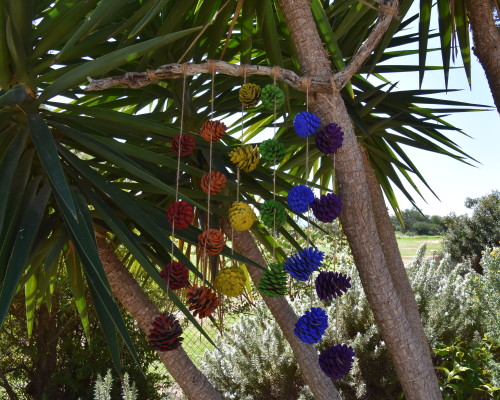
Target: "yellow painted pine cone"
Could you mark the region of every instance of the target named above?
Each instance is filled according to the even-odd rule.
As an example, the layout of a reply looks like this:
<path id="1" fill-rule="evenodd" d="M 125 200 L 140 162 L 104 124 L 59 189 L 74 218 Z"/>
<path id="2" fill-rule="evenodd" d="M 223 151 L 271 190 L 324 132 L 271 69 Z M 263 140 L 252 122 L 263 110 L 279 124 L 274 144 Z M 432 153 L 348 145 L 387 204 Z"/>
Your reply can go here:
<path id="1" fill-rule="evenodd" d="M 259 146 L 245 145 L 236 148 L 229 153 L 230 159 L 238 168 L 246 172 L 250 172 L 254 170 L 258 166 L 260 158 Z"/>
<path id="2" fill-rule="evenodd" d="M 243 106 L 248 108 L 255 107 L 259 101 L 261 94 L 261 89 L 259 85 L 254 84 L 250 83 L 247 83 L 242 85 L 239 91 L 239 99 Z"/>
<path id="3" fill-rule="evenodd" d="M 220 271 L 216 277 L 216 287 L 219 292 L 226 296 L 230 297 L 234 297 L 238 296 L 243 293 L 246 281 L 246 277 L 242 269 L 238 267 L 233 267 L 231 268 L 226 268 Z"/>
<path id="4" fill-rule="evenodd" d="M 253 224 L 256 220 L 256 216 L 252 208 L 247 204 L 243 202 L 234 202 L 231 206 L 229 210 L 229 217 L 230 223 L 232 228 L 238 231 L 244 231 L 250 229 Z"/>

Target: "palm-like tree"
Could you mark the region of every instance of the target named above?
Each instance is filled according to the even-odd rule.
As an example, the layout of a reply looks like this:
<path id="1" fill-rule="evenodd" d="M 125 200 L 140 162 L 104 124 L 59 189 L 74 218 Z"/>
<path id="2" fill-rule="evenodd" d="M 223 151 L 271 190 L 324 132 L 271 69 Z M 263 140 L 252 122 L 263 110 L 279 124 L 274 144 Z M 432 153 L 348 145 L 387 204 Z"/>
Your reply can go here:
<path id="1" fill-rule="evenodd" d="M 164 292 L 168 290 L 157 269 L 173 256 L 183 262 L 199 277 L 201 273 L 169 238 L 170 228 L 164 217 L 164 208 L 175 199 L 177 161 L 168 148 L 171 138 L 179 132 L 179 116 L 183 110 L 185 131 L 194 133 L 210 115 L 211 79 L 206 75 L 162 81 L 142 88 L 109 88 L 99 92 L 84 92 L 86 77 L 154 69 L 160 65 L 186 60 L 197 62 L 221 56 L 225 44 L 224 61 L 278 66 L 312 76 L 330 77 L 331 71 L 320 40 L 324 41 L 337 70 L 353 57 L 380 14 L 369 7 L 348 2 L 298 2 L 295 11 L 288 1 L 275 2 L 266 0 L 231 3 L 186 1 L 179 5 L 169 1 L 93 1 L 21 2 L 12 0 L 0 6 L 0 84 L 2 89 L 0 131 L 0 243 L 0 324 L 4 319 L 15 292 L 24 284 L 38 295 L 30 298 L 28 321 L 32 321 L 36 298 L 43 298 L 61 257 L 73 279 L 69 280 L 81 315 L 85 318 L 84 288 L 86 283 L 106 334 L 116 367 L 120 366 L 117 335 L 134 351 L 113 297 L 122 302 L 146 332 L 157 311 L 134 284 L 108 240 L 125 247 Z M 335 160 L 335 178 L 346 205 L 342 221 L 382 331 L 393 343 L 397 339 L 387 318 L 399 315 L 408 332 L 396 332 L 411 345 L 419 346 L 425 360 L 425 340 L 418 331 L 418 316 L 394 241 L 379 184 L 397 211 L 391 183 L 404 189 L 399 173 L 413 186 L 412 173 L 426 183 L 400 147 L 401 143 L 462 159 L 467 156 L 439 130 L 457 130 L 441 119 L 435 111 L 416 104 L 430 102 L 425 92 L 393 92 L 390 85 L 375 86 L 360 75 L 354 75 L 342 93 L 310 93 L 309 103 L 324 120 L 340 123 L 346 131 L 346 144 Z M 325 190 L 334 177 L 330 159 L 311 149 L 309 155 L 314 177 L 302 165 L 307 152 L 286 123 L 280 124 L 277 136 L 289 149 L 277 175 L 278 202 L 294 184 L 305 181 Z M 299 343 L 291 332 L 295 316 L 284 300 L 269 303 L 294 348 L 311 387 L 318 399 L 337 396 L 331 383 L 319 373 L 313 348 Z M 198 184 L 209 165 L 209 144 L 196 135 L 197 152 L 182 161 L 179 196 L 197 207 L 201 222 L 206 211 L 206 197 Z M 215 398 L 219 396 L 181 350 L 161 355 L 164 362 L 191 398 Z M 236 175 L 226 154 L 241 141 L 229 136 L 213 146 L 213 164 L 230 178 L 225 192 L 214 196 L 212 224 L 227 214 L 227 205 L 235 199 Z M 225 248 L 224 255 L 249 264 L 258 280 L 259 268 L 264 268 L 262 255 L 256 251 L 254 240 L 272 247 L 271 235 L 260 225 L 253 229 L 254 237 L 247 234 L 233 238 L 240 255 Z M 216 75 L 214 87 L 214 117 L 221 117 L 240 112 L 234 78 Z M 270 167 L 263 165 L 250 174 L 241 173 L 241 198 L 250 203 L 270 197 Z M 250 140 L 272 116 L 259 109 L 245 114 L 246 138 Z M 289 88 L 285 110 L 288 115 L 304 109 L 305 93 Z M 407 353 L 398 357 L 396 344 L 391 351 L 400 368 L 400 378 L 412 399 Z M 175 234 L 180 240 L 195 245 L 201 228 L 193 226 Z M 199 326 L 173 291 L 167 292 L 172 302 Z M 412 37 L 390 40 L 395 32 L 388 32 L 386 47 L 416 40 Z M 310 37 L 296 27 L 298 17 L 305 18 Z M 360 179 L 350 186 L 353 164 Z M 396 303 L 403 307 L 404 313 L 390 315 Z M 270 78 L 252 78 L 254 82 L 270 83 Z M 289 218 L 291 225 L 304 235 L 300 227 Z M 373 285 L 390 283 L 383 291 Z M 365 71 L 380 58 L 372 57 Z M 375 64 L 373 73 L 386 72 Z M 363 159 L 358 141 L 367 152 Z M 424 361 L 421 370 L 433 369 Z M 385 52 L 383 59 L 399 55 Z M 277 249 L 278 260 L 287 255 Z M 321 64 L 311 64 L 311 54 Z M 307 48 L 297 45 L 306 38 Z M 460 105 L 442 101 L 445 107 Z M 433 392 L 424 388 L 414 394 Z M 292 236 L 281 231 L 296 246 Z"/>

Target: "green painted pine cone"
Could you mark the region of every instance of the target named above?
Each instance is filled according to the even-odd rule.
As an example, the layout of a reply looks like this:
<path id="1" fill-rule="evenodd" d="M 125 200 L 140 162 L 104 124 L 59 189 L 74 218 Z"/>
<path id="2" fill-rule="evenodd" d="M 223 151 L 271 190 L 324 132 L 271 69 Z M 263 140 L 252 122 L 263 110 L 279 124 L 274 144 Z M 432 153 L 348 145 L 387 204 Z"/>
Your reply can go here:
<path id="1" fill-rule="evenodd" d="M 286 151 L 285 147 L 282 143 L 275 139 L 268 139 L 261 143 L 259 147 L 260 149 L 260 153 L 263 159 L 271 163 L 271 165 L 279 164 L 283 159 L 285 155 Z"/>
<path id="2" fill-rule="evenodd" d="M 257 84 L 247 83 L 242 85 L 239 91 L 239 99 L 243 106 L 248 108 L 255 107 L 259 101 L 261 94 L 261 88 Z"/>
<path id="3" fill-rule="evenodd" d="M 272 85 L 266 85 L 262 90 L 261 97 L 261 101 L 265 108 L 270 111 L 274 111 L 275 102 L 276 104 L 276 110 L 280 109 L 284 103 L 285 97 L 284 93 L 279 87 Z"/>
<path id="4" fill-rule="evenodd" d="M 287 215 L 285 207 L 280 203 L 273 200 L 266 200 L 262 205 L 260 209 L 260 217 L 264 225 L 270 228 L 276 227 L 277 228 L 282 226 L 285 224 Z"/>
<path id="5" fill-rule="evenodd" d="M 287 273 L 283 268 L 282 264 L 277 263 L 269 264 L 269 268 L 265 270 L 259 282 L 258 288 L 261 293 L 270 297 L 282 297 L 286 294 L 287 286 Z"/>

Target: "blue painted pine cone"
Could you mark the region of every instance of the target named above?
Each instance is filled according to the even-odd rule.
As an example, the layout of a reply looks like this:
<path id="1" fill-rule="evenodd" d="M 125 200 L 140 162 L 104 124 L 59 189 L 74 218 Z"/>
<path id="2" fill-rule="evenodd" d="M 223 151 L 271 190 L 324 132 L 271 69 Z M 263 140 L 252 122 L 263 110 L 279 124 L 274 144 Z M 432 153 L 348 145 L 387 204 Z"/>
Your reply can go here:
<path id="1" fill-rule="evenodd" d="M 293 122 L 294 129 L 298 135 L 304 138 L 308 137 L 315 133 L 319 129 L 320 125 L 320 118 L 316 114 L 307 112 L 301 112 L 296 115 Z"/>
<path id="2" fill-rule="evenodd" d="M 307 281 L 312 273 L 318 269 L 324 258 L 324 252 L 320 251 L 314 247 L 310 247 L 299 251 L 300 252 L 295 253 L 286 260 L 284 268 L 293 278 L 302 281 Z"/>
<path id="3" fill-rule="evenodd" d="M 302 342 L 310 344 L 316 343 L 320 341 L 328 326 L 328 317 L 325 311 L 318 307 L 311 307 L 310 311 L 306 311 L 304 315 L 299 318 L 295 325 L 294 332 L 295 334 Z"/>

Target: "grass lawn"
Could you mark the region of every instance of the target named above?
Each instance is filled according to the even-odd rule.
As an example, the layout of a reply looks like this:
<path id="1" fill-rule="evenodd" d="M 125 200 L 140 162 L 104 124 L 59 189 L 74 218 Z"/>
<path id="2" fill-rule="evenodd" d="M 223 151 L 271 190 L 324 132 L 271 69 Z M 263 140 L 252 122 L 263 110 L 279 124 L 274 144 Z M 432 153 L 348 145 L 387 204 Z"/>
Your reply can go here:
<path id="1" fill-rule="evenodd" d="M 442 236 L 398 236 L 397 239 L 398 244 L 403 260 L 405 264 L 409 263 L 415 256 L 417 251 L 421 244 L 426 243 L 427 245 L 427 254 L 431 255 L 433 250 L 440 250 L 442 246 Z"/>

